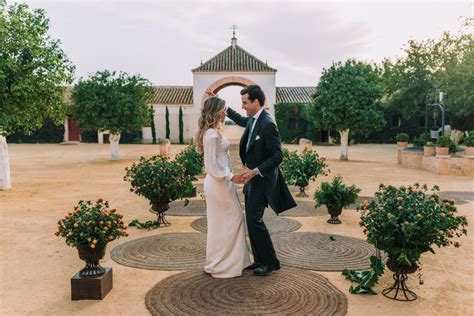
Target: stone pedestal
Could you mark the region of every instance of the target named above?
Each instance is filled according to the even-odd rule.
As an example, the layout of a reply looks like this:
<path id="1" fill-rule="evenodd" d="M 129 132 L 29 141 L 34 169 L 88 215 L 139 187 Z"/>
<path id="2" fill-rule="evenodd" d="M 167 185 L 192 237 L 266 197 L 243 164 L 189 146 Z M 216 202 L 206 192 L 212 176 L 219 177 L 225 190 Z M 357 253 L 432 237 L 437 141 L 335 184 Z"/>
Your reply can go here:
<path id="1" fill-rule="evenodd" d="M 303 138 L 302 137 L 299 141 L 299 149 L 300 153 L 303 153 L 305 149 L 312 151 L 312 145 L 313 145 L 311 140 Z"/>
<path id="2" fill-rule="evenodd" d="M 169 156 L 171 152 L 171 143 L 169 139 L 164 139 L 160 144 L 160 155 L 163 156 Z"/>
<path id="3" fill-rule="evenodd" d="M 71 279 L 71 300 L 100 300 L 104 298 L 111 290 L 113 286 L 112 268 L 105 267 L 105 273 L 99 277 L 93 278 L 84 278 L 79 275 L 79 272 L 74 275 Z"/>

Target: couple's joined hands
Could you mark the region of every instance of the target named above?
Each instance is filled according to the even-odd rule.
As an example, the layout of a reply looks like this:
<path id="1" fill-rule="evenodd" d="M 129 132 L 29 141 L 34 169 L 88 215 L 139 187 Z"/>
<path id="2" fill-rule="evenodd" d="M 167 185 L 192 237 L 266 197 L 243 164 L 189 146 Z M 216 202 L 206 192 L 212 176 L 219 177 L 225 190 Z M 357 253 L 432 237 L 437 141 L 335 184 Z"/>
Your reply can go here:
<path id="1" fill-rule="evenodd" d="M 234 176 L 231 180 L 233 183 L 238 184 L 244 184 L 248 183 L 251 179 L 257 175 L 256 171 L 246 168 L 245 168 L 244 172 L 240 173 L 242 174 L 234 175 Z"/>

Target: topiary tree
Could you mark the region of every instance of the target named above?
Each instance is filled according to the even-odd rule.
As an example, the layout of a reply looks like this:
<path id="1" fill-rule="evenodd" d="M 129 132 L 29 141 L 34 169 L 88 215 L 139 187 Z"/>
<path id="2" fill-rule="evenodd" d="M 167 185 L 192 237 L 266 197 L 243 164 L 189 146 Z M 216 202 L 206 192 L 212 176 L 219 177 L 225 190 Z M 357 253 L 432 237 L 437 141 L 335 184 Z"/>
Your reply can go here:
<path id="1" fill-rule="evenodd" d="M 339 132 L 341 139 L 340 156 L 340 160 L 348 160 L 348 142 L 350 130 L 354 133 L 367 135 L 368 133 L 383 127 L 385 123 L 383 112 L 380 101 L 382 97 L 383 93 L 379 71 L 375 66 L 350 59 L 343 63 L 339 62 L 332 65 L 329 69 L 325 69 L 316 88 L 316 91 L 313 97 L 313 103 L 309 109 L 308 114 L 313 124 L 320 129 L 335 130 Z"/>
<path id="2" fill-rule="evenodd" d="M 154 108 L 155 107 L 151 106 L 151 124 L 152 142 L 154 144 L 156 144 L 156 129 L 154 120 L 154 116 L 155 112 L 154 113 Z"/>
<path id="3" fill-rule="evenodd" d="M 165 125 L 166 132 L 165 130 L 166 134 L 166 139 L 170 139 L 170 127 L 169 114 L 169 110 L 167 106 L 166 107 L 165 118 L 166 126 Z"/>
<path id="4" fill-rule="evenodd" d="M 148 159 L 141 157 L 139 163 L 133 163 L 132 166 L 126 168 L 126 174 L 123 180 L 130 182 L 131 186 L 130 191 L 149 200 L 151 207 L 151 211 L 158 215 L 158 225 L 170 225 L 165 219 L 165 213 L 169 208 L 169 203 L 175 200 L 184 198 L 192 189 L 192 184 L 191 177 L 187 175 L 185 167 L 177 162 L 172 160 L 168 157 L 160 156 L 153 156 Z M 185 200 L 185 206 L 189 202 Z"/>
<path id="5" fill-rule="evenodd" d="M 179 110 L 179 142 L 180 144 L 184 144 L 183 126 L 183 114 L 182 107 L 180 107 Z"/>
<path id="6" fill-rule="evenodd" d="M 86 79 L 81 79 L 72 92 L 73 107 L 71 108 L 74 118 L 82 130 L 93 130 L 104 131 L 108 130 L 110 133 L 111 155 L 111 160 L 119 160 L 118 148 L 121 132 L 131 132 L 140 130 L 150 120 L 150 102 L 153 90 L 148 80 L 143 78 L 138 75 L 129 75 L 123 72 L 118 73 L 105 70 L 98 72 Z"/>
<path id="7" fill-rule="evenodd" d="M 56 124 L 63 123 L 66 117 L 67 107 L 64 96 L 67 86 L 72 83 L 74 75 L 74 67 L 60 47 L 60 41 L 49 37 L 49 21 L 42 9 L 30 10 L 27 4 L 15 4 L 8 6 L 4 0 L 0 0 L 0 190 L 5 190 L 11 188 L 11 181 L 9 165 L 8 149 L 5 136 L 18 132 L 28 134 L 40 128 L 48 118 Z"/>
<path id="8" fill-rule="evenodd" d="M 283 154 L 284 158 L 281 164 L 281 169 L 288 184 L 297 186 L 301 189 L 297 197 L 306 197 L 305 188 L 309 183 L 309 181 L 315 181 L 318 175 L 326 175 L 330 171 L 325 169 L 328 167 L 324 157 L 320 157 L 317 153 L 311 150 L 305 149 L 301 155 L 297 151 L 291 152 L 286 149 L 283 149 Z"/>

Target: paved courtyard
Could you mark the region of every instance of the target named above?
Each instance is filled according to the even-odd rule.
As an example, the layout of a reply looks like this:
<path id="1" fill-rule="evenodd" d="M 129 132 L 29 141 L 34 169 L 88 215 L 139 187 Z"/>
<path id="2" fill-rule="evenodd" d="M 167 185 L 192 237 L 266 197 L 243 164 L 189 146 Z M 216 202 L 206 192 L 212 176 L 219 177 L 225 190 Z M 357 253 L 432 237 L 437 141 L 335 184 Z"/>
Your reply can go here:
<path id="1" fill-rule="evenodd" d="M 129 228 L 130 237 L 117 240 L 108 245 L 106 256 L 101 262 L 103 266 L 113 267 L 114 279 L 114 288 L 103 301 L 70 301 L 70 279 L 85 263 L 79 259 L 76 249 L 67 247 L 63 240 L 54 236 L 57 221 L 81 199 L 105 199 L 123 215 L 126 223 L 136 218 L 142 221 L 153 219 L 153 215 L 148 212 L 148 202 L 129 191 L 129 184 L 123 181 L 124 169 L 141 156 L 150 156 L 159 152 L 159 145 L 120 145 L 120 161 L 110 161 L 109 145 L 88 144 L 70 145 L 45 144 L 38 145 L 10 144 L 9 148 L 13 190 L 0 192 L 0 212 L 2 227 L 0 234 L 0 315 L 62 315 L 66 314 L 89 315 L 149 315 L 145 302 L 145 295 L 159 281 L 180 271 L 141 270 L 120 265 L 110 259 L 110 250 L 125 241 L 170 232 L 196 232 L 189 225 L 200 217 L 168 216 L 171 226 L 149 231 Z M 352 295 L 348 293 L 349 282 L 338 272 L 316 272 L 326 278 L 348 297 L 348 315 L 469 315 L 474 311 L 474 280 L 472 273 L 474 266 L 474 239 L 469 227 L 469 235 L 461 239 L 461 247 L 457 249 L 453 247 L 439 249 L 435 255 L 423 254 L 422 259 L 425 284 L 420 286 L 415 274 L 410 277 L 409 285 L 418 295 L 418 300 L 410 303 L 395 302 L 381 295 L 373 296 Z M 401 168 L 396 162 L 396 145 L 356 145 L 349 148 L 349 161 L 343 162 L 338 160 L 339 147 L 333 146 L 314 146 L 316 152 L 327 158 L 331 173 L 311 184 L 307 191 L 310 196 L 306 201 L 311 201 L 315 188 L 322 182 L 340 173 L 346 183 L 358 185 L 362 190 L 360 195 L 371 197 L 381 183 L 396 185 L 408 185 L 416 182 L 439 185 L 442 191 L 474 191 L 474 181 L 473 177 L 439 176 L 426 171 Z M 319 232 L 365 239 L 359 224 L 359 216 L 355 210 L 344 210 L 341 216 L 342 225 L 328 225 L 326 216 L 304 217 L 294 217 L 302 225 L 298 232 Z M 459 213 L 466 216 L 469 222 L 473 223 L 474 201 L 459 205 Z M 376 289 L 379 293 L 393 281 L 387 269 Z M 173 155 L 180 151 L 184 146 L 172 145 Z M 286 146 L 296 150 L 298 146 Z"/>

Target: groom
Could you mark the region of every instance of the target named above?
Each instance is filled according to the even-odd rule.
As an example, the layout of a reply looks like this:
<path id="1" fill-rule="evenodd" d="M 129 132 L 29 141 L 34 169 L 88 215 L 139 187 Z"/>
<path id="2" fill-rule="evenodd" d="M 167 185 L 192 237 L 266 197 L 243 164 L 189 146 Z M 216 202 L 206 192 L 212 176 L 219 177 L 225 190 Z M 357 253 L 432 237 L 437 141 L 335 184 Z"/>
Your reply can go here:
<path id="1" fill-rule="evenodd" d="M 280 269 L 280 263 L 276 256 L 269 232 L 262 218 L 266 207 L 270 205 L 277 214 L 297 206 L 289 191 L 281 173 L 279 166 L 283 158 L 279 133 L 275 123 L 269 114 L 264 110 L 265 96 L 261 88 L 257 85 L 250 85 L 241 90 L 242 107 L 247 113 L 247 117 L 242 116 L 229 107 L 227 111 L 228 117 L 237 124 L 246 128 L 240 141 L 239 151 L 241 160 L 246 170 L 242 173 L 241 178 L 245 184 L 244 188 L 245 200 L 245 208 L 248 230 L 254 259 L 254 263 L 248 268 L 253 270 L 254 275 L 261 276 L 269 275 L 273 271 Z"/>

